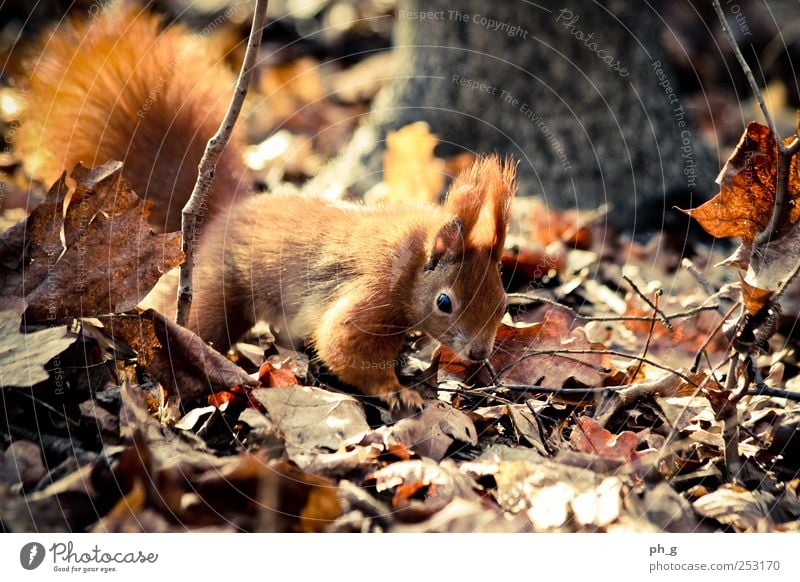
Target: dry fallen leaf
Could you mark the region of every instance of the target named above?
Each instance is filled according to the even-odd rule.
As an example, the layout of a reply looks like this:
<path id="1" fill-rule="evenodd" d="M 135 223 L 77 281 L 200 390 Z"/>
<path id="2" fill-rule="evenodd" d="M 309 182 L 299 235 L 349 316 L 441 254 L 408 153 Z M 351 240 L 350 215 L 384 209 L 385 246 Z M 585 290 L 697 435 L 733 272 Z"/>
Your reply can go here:
<path id="1" fill-rule="evenodd" d="M 775 138 L 768 127 L 752 122 L 747 127 L 739 143 L 717 178 L 721 193 L 699 207 L 684 212 L 696 219 L 705 230 L 717 238 L 740 237 L 744 240 L 741 246 L 726 263 L 732 266 L 747 270 L 742 282 L 744 304 L 750 314 L 755 314 L 767 303 L 778 284 L 790 271 L 800 257 L 800 167 L 800 158 L 796 155 L 791 158 L 788 174 L 788 203 L 791 207 L 788 218 L 788 224 L 772 236 L 768 245 L 753 254 L 753 242 L 757 235 L 767 227 L 772 216 L 776 200 L 778 153 Z M 790 144 L 793 138 L 787 138 L 783 143 Z"/>
<path id="2" fill-rule="evenodd" d="M 566 352 L 575 351 L 601 352 L 606 349 L 604 345 L 589 341 L 584 330 L 579 327 L 571 329 L 569 317 L 560 310 L 552 310 L 546 314 L 543 322 L 530 325 L 521 324 L 516 326 L 502 325 L 497 334 L 495 350 L 491 358 L 492 365 L 506 383 L 537 384 L 554 387 L 562 387 L 572 380 L 586 386 L 601 386 L 611 366 L 610 355 L 602 353 L 559 353 L 562 349 Z"/>
<path id="3" fill-rule="evenodd" d="M 434 156 L 433 152 L 438 142 L 437 137 L 430 132 L 428 124 L 424 122 L 417 122 L 387 134 L 387 149 L 384 155 L 383 165 L 384 171 L 384 181 L 388 189 L 388 200 L 396 201 L 436 202 L 439 194 L 443 188 L 445 179 L 444 162 Z"/>
<path id="4" fill-rule="evenodd" d="M 146 295 L 163 274 L 182 262 L 179 233 L 157 234 L 151 231 L 145 219 L 149 213 L 140 198 L 121 181 L 122 164 L 118 162 L 111 162 L 90 171 L 78 163 L 71 174 L 77 185 L 69 189 L 64 176 L 50 189 L 44 202 L 32 211 L 26 220 L 9 229 L 0 239 L 0 285 L 4 297 L 25 297 L 28 305 L 25 315 L 28 321 L 44 321 L 58 317 L 83 317 L 131 310 Z"/>
<path id="5" fill-rule="evenodd" d="M 612 434 L 590 417 L 582 416 L 577 419 L 577 424 L 573 429 L 570 440 L 577 450 L 597 455 L 607 459 L 620 460 L 627 462 L 636 460 L 637 456 L 635 451 L 639 443 L 639 439 L 633 432 L 625 431 L 617 435 Z"/>
<path id="6" fill-rule="evenodd" d="M 769 128 L 758 123 L 751 122 L 717 178 L 717 182 L 720 186 L 720 193 L 699 207 L 684 212 L 695 219 L 708 232 L 717 238 L 740 237 L 747 241 L 752 241 L 760 231 L 766 227 L 772 215 L 775 198 L 777 163 L 777 144 Z M 800 163 L 796 156 L 792 161 L 789 179 L 789 194 L 795 201 L 800 195 Z M 796 223 L 800 217 L 800 205 L 794 204 L 790 217 L 790 224 Z"/>
<path id="7" fill-rule="evenodd" d="M 388 429 L 387 442 L 391 444 L 401 443 L 409 447 L 420 456 L 439 461 L 444 458 L 448 449 L 456 440 L 473 446 L 477 445 L 477 434 L 474 424 L 467 415 L 444 402 L 438 401 L 428 401 L 420 414 L 400 420 L 393 426 Z"/>
<path id="8" fill-rule="evenodd" d="M 771 517 L 771 509 L 776 501 L 775 497 L 767 492 L 757 491 L 748 491 L 741 488 L 725 485 L 713 492 L 699 498 L 693 505 L 695 510 L 702 516 L 714 519 L 721 523 L 734 526 L 738 531 L 760 532 L 767 531 L 774 529 L 774 523 Z"/>
<path id="9" fill-rule="evenodd" d="M 284 388 L 270 389 L 256 389 L 252 391 L 252 397 L 264 406 L 277 431 L 281 434 L 286 443 L 287 454 L 291 460 L 297 455 L 317 454 L 339 450 L 346 442 L 357 442 L 370 430 L 361 404 L 355 398 L 312 387 L 300 386 L 293 386 Z"/>
<path id="10" fill-rule="evenodd" d="M 69 332 L 67 326 L 62 326 L 24 333 L 20 333 L 20 314 L 12 311 L 2 311 L 0 315 L 0 388 L 11 386 L 28 387 L 48 379 L 49 374 L 44 365 L 76 341 L 77 336 Z"/>
<path id="11" fill-rule="evenodd" d="M 140 364 L 162 384 L 169 394 L 182 400 L 204 397 L 217 390 L 222 390 L 235 386 L 252 386 L 258 383 L 224 356 L 206 344 L 199 336 L 169 320 L 152 310 L 147 310 L 141 313 L 115 316 L 107 320 L 108 333 L 114 338 L 122 340 L 139 354 Z"/>
<path id="12" fill-rule="evenodd" d="M 278 364 L 268 361 L 264 362 L 261 366 L 258 373 L 258 378 L 262 386 L 267 387 L 275 387 L 279 388 L 297 385 L 299 383 L 295 374 L 292 370 L 293 363 L 289 358 L 286 361 Z"/>

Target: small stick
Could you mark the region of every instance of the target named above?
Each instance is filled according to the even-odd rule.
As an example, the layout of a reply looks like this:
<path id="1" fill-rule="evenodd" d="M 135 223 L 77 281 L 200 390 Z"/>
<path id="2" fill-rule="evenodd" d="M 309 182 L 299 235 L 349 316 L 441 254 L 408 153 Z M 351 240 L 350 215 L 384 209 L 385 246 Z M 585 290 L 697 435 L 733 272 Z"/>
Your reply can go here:
<path id="1" fill-rule="evenodd" d="M 796 392 L 773 388 L 766 386 L 748 390 L 745 394 L 751 396 L 755 395 L 782 398 L 796 402 L 800 402 L 800 392 Z"/>
<path id="2" fill-rule="evenodd" d="M 552 305 L 568 312 L 576 319 L 583 321 L 607 322 L 618 321 L 642 321 L 649 322 L 653 318 L 649 316 L 593 316 L 583 315 L 579 313 L 573 308 L 548 298 L 524 293 L 508 293 L 507 297 L 515 299 L 520 299 L 527 300 L 533 303 L 542 303 Z M 686 318 L 691 317 L 705 311 L 719 310 L 720 304 L 713 304 L 711 305 L 694 307 L 681 312 L 670 314 L 663 316 L 668 320 Z"/>
<path id="3" fill-rule="evenodd" d="M 707 347 L 711 341 L 721 329 L 733 312 L 741 303 L 738 300 L 728 311 L 707 337 L 701 346 L 698 350 L 694 359 L 691 371 L 696 372 L 699 367 L 701 358 Z"/>
<path id="4" fill-rule="evenodd" d="M 657 312 L 654 310 L 651 320 L 648 334 L 641 358 L 646 358 L 653 335 L 657 316 Z M 635 380 L 641 370 L 643 364 L 643 360 L 639 360 L 635 372 L 630 376 L 631 382 Z M 656 293 L 655 298 L 655 305 L 657 310 L 657 308 L 659 293 Z"/>
<path id="5" fill-rule="evenodd" d="M 257 0 L 254 13 L 248 44 L 233 96 L 225 116 L 218 130 L 208 143 L 198 167 L 198 177 L 190 197 L 182 211 L 182 248 L 185 258 L 180 268 L 179 286 L 177 300 L 177 324 L 186 326 L 193 297 L 192 278 L 197 235 L 197 217 L 210 194 L 215 176 L 216 164 L 232 133 L 233 128 L 242 108 L 254 70 L 254 64 L 261 42 L 268 0 Z"/>
<path id="6" fill-rule="evenodd" d="M 738 354 L 731 359 L 726 380 L 726 391 L 729 395 L 723 404 L 717 415 L 717 419 L 723 422 L 722 436 L 724 443 L 724 454 L 725 470 L 728 481 L 732 482 L 737 479 L 742 467 L 739 455 L 739 417 L 736 403 L 740 398 L 732 398 L 738 381 L 737 374 L 739 359 Z"/>
<path id="7" fill-rule="evenodd" d="M 713 297 L 718 291 L 700 272 L 696 265 L 689 259 L 684 257 L 681 262 L 681 266 L 691 274 L 700 285 L 709 297 Z"/>
<path id="8" fill-rule="evenodd" d="M 778 158 L 775 198 L 773 213 L 767 226 L 757 236 L 754 242 L 756 248 L 765 245 L 774 239 L 776 234 L 787 224 L 791 208 L 788 189 L 791 157 L 800 150 L 800 139 L 795 135 L 794 140 L 788 145 L 784 144 L 778 133 L 773 119 L 769 112 L 759 87 L 750 68 L 745 59 L 728 24 L 719 0 L 711 1 L 734 53 L 750 85 L 754 95 L 758 102 L 767 124 L 776 143 Z"/>
<path id="9" fill-rule="evenodd" d="M 656 313 L 659 317 L 659 319 L 670 332 L 674 332 L 674 328 L 667 318 L 665 314 L 659 309 L 657 305 L 652 302 L 638 287 L 629 277 L 623 274 L 622 277 L 632 288 L 634 292 L 642 298 Z M 660 295 L 661 291 L 659 288 L 658 292 Z"/>

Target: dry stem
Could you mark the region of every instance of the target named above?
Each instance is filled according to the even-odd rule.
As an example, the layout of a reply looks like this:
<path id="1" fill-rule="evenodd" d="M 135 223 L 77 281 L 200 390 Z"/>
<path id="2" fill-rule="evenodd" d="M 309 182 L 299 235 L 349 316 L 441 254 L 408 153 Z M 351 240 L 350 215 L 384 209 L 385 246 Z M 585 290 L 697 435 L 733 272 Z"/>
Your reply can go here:
<path id="1" fill-rule="evenodd" d="M 182 211 L 182 248 L 185 258 L 181 266 L 177 302 L 177 323 L 182 326 L 187 324 L 193 296 L 192 278 L 194 263 L 194 257 L 197 241 L 197 216 L 209 196 L 214 179 L 217 161 L 229 140 L 236 121 L 241 111 L 253 73 L 253 67 L 261 42 L 268 0 L 257 0 L 247 47 L 234 94 L 225 116 L 218 130 L 208 143 L 198 168 L 198 177 L 191 195 Z"/>

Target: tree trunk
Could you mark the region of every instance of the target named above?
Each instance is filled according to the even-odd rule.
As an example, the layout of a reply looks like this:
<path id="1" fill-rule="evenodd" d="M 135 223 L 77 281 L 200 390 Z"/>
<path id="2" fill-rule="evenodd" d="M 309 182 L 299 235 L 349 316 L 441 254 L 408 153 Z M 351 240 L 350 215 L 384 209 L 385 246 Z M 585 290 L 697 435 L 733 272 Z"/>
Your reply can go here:
<path id="1" fill-rule="evenodd" d="M 556 207 L 594 208 L 604 203 L 610 204 L 609 222 L 630 232 L 656 226 L 677 216 L 673 204 L 689 207 L 711 191 L 718 167 L 685 112 L 659 40 L 664 23 L 648 4 L 618 0 L 599 5 L 589 0 L 567 0 L 553 8 L 522 1 L 495 2 L 444 0 L 401 0 L 398 5 L 395 45 L 401 69 L 375 100 L 369 119 L 340 156 L 307 186 L 317 192 L 341 185 L 360 195 L 379 180 L 385 133 L 423 119 L 441 139 L 437 155 L 445 156 L 465 151 L 478 153 L 501 152 L 520 160 L 520 195 L 537 194 Z"/>

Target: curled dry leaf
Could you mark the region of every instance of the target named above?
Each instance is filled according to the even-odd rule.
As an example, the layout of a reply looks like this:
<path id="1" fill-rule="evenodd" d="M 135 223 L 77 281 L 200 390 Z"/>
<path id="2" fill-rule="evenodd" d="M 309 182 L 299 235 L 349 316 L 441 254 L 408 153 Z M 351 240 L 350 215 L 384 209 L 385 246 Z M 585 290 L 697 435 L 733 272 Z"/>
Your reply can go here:
<path id="1" fill-rule="evenodd" d="M 113 338 L 122 340 L 139 354 L 139 361 L 152 376 L 162 384 L 169 394 L 184 400 L 203 397 L 215 391 L 236 386 L 252 386 L 258 384 L 249 375 L 207 344 L 197 335 L 152 310 L 147 310 L 134 316 L 122 315 L 108 319 L 108 332 Z"/>
<path id="2" fill-rule="evenodd" d="M 760 231 L 764 229 L 771 218 L 775 201 L 777 162 L 777 144 L 769 128 L 758 123 L 751 122 L 717 178 L 721 190 L 715 197 L 698 207 L 684 212 L 696 220 L 710 234 L 718 238 L 731 237 L 740 237 L 747 241 L 752 241 Z M 792 160 L 789 179 L 789 192 L 792 200 L 796 200 L 800 193 L 800 163 L 796 157 Z M 800 219 L 800 205 L 794 204 L 789 220 L 792 225 Z"/>
<path id="3" fill-rule="evenodd" d="M 738 531 L 761 532 L 773 530 L 775 525 L 772 518 L 772 509 L 776 502 L 776 498 L 772 494 L 761 491 L 749 491 L 741 488 L 725 485 L 713 492 L 699 498 L 693 505 L 695 510 L 702 516 L 714 519 L 720 523 L 734 526 Z"/>
<path id="4" fill-rule="evenodd" d="M 428 459 L 421 459 L 394 463 L 373 473 L 367 478 L 367 482 L 374 482 L 377 492 L 393 491 L 392 506 L 400 512 L 399 516 L 405 521 L 417 521 L 436 513 L 457 497 L 469 500 L 477 500 L 478 496 L 474 489 L 478 487 L 469 477 L 459 473 L 451 461 L 445 461 L 439 464 Z"/>
<path id="5" fill-rule="evenodd" d="M 573 430 L 570 440 L 577 450 L 588 453 L 595 454 L 608 459 L 630 462 L 637 459 L 636 449 L 639 444 L 639 438 L 633 432 L 625 431 L 617 435 L 611 433 L 590 417 L 582 416 L 577 419 L 577 423 Z"/>
<path id="6" fill-rule="evenodd" d="M 267 387 L 284 387 L 293 386 L 299 384 L 298 380 L 293 370 L 294 365 L 290 358 L 281 363 L 275 363 L 269 360 L 263 363 L 260 368 L 258 374 L 258 378 L 262 386 Z"/>
<path id="7" fill-rule="evenodd" d="M 145 219 L 149 212 L 139 197 L 121 181 L 122 164 L 118 162 L 110 162 L 92 171 L 78 164 L 70 176 L 77 182 L 74 188 L 69 188 L 64 176 L 53 185 L 43 202 L 22 222 L 8 230 L 0 239 L 0 284 L 6 297 L 25 297 L 28 305 L 25 315 L 28 320 L 45 320 L 57 317 L 83 317 L 131 310 L 147 294 L 163 274 L 182 262 L 179 233 L 157 234 L 151 231 Z"/>
<path id="8" fill-rule="evenodd" d="M 444 458 L 447 451 L 454 441 L 465 443 L 475 446 L 478 442 L 476 429 L 472 421 L 467 415 L 444 402 L 438 401 L 427 401 L 424 409 L 420 414 L 400 420 L 393 426 L 386 429 L 388 433 L 385 440 L 388 448 L 399 443 L 409 447 L 420 456 L 429 458 L 438 461 Z"/>
<path id="9" fill-rule="evenodd" d="M 747 270 L 742 283 L 744 304 L 750 314 L 755 314 L 767 303 L 777 285 L 790 271 L 800 257 L 800 160 L 796 154 L 790 161 L 787 192 L 791 207 L 787 223 L 757 255 L 753 255 L 753 242 L 759 232 L 765 229 L 771 219 L 776 199 L 778 157 L 777 144 L 770 128 L 754 122 L 749 124 L 734 152 L 726 163 L 717 179 L 721 192 L 699 207 L 685 212 L 697 220 L 704 229 L 717 238 L 742 237 L 743 244 L 726 263 Z M 787 138 L 784 143 L 789 144 L 793 138 Z"/>

